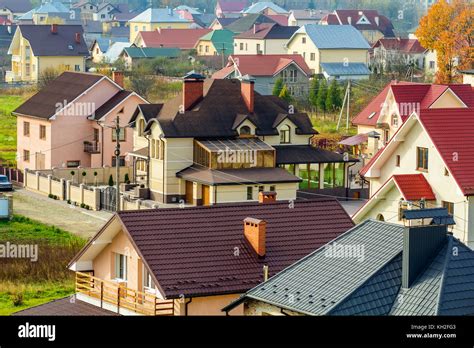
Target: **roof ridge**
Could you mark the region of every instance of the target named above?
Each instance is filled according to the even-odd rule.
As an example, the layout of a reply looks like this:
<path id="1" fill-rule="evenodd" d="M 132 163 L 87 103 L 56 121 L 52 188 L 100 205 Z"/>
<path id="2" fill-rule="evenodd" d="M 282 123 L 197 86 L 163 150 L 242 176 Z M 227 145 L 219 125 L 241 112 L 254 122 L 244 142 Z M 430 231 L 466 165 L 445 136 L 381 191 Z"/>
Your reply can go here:
<path id="1" fill-rule="evenodd" d="M 445 257 L 445 261 L 443 267 L 438 294 L 437 300 L 436 302 L 435 315 L 439 315 L 439 312 L 441 303 L 441 299 L 444 292 L 443 289 L 445 284 L 446 276 L 446 269 L 451 257 L 450 258 L 451 252 L 450 254 L 449 250 L 452 249 L 453 242 L 453 236 L 449 235 L 447 235 L 448 240 L 446 253 Z"/>

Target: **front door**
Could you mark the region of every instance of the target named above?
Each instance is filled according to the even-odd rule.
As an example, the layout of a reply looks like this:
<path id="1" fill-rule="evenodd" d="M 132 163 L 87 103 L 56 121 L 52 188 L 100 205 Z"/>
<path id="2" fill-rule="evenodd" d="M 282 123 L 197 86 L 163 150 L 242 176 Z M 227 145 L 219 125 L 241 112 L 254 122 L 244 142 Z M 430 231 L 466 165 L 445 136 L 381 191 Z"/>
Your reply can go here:
<path id="1" fill-rule="evenodd" d="M 202 203 L 205 207 L 206 206 L 210 205 L 210 187 L 206 185 L 202 185 Z"/>
<path id="2" fill-rule="evenodd" d="M 45 154 L 40 153 L 36 153 L 36 168 L 37 170 L 41 170 L 45 169 Z"/>
<path id="3" fill-rule="evenodd" d="M 193 182 L 187 181 L 186 182 L 185 193 L 186 199 L 186 203 L 191 204 L 193 204 Z"/>

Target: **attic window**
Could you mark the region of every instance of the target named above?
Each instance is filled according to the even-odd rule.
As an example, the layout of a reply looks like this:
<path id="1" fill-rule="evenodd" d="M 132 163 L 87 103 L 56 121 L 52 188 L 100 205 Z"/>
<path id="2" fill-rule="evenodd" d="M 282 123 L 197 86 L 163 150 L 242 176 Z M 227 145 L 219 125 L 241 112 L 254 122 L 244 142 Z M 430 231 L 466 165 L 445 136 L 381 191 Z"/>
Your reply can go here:
<path id="1" fill-rule="evenodd" d="M 367 117 L 370 119 L 374 117 L 376 113 L 377 112 L 373 112 Z"/>
<path id="2" fill-rule="evenodd" d="M 71 50 L 75 49 L 74 48 L 72 45 L 68 45 L 68 49 Z"/>

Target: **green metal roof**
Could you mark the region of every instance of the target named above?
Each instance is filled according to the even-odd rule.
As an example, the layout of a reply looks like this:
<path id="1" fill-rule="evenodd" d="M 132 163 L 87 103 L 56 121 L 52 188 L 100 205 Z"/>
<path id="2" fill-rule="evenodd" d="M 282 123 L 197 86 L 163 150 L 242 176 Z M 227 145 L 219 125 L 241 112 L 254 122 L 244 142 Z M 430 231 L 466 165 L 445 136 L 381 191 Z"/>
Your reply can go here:
<path id="1" fill-rule="evenodd" d="M 142 48 L 136 47 L 128 47 L 123 50 L 132 58 L 152 58 L 163 57 L 174 58 L 180 55 L 180 48 L 154 48 L 146 47 Z"/>
<path id="2" fill-rule="evenodd" d="M 225 50 L 225 55 L 233 54 L 233 40 L 234 34 L 231 30 L 223 29 L 221 30 L 215 30 L 208 33 L 201 37 L 200 40 L 211 41 L 217 51 L 222 52 L 223 47 Z"/>

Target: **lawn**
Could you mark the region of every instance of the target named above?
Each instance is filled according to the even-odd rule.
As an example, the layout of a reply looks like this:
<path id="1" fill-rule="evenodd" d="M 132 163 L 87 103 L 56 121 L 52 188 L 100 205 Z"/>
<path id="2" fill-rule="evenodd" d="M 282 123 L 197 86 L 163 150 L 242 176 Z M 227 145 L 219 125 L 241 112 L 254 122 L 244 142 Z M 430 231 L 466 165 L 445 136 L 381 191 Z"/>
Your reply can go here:
<path id="1" fill-rule="evenodd" d="M 14 164 L 16 160 L 16 118 L 10 113 L 25 101 L 25 96 L 13 95 L 0 95 L 0 164 L 5 162 Z"/>
<path id="2" fill-rule="evenodd" d="M 17 311 L 70 295 L 74 294 L 74 274 L 66 268 L 68 263 L 84 244 L 85 240 L 56 227 L 45 225 L 25 217 L 16 216 L 10 221 L 0 221 L 0 244 L 4 245 L 8 242 L 12 244 L 31 245 L 38 245 L 38 258 L 35 263 L 27 259 L 0 259 L 0 315 L 9 315 Z"/>

